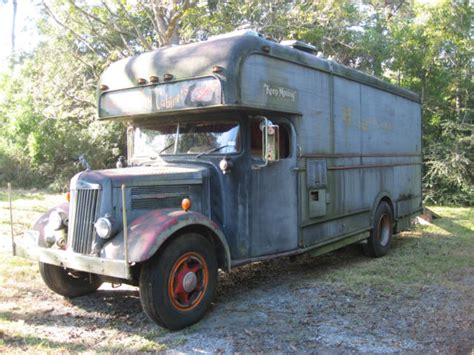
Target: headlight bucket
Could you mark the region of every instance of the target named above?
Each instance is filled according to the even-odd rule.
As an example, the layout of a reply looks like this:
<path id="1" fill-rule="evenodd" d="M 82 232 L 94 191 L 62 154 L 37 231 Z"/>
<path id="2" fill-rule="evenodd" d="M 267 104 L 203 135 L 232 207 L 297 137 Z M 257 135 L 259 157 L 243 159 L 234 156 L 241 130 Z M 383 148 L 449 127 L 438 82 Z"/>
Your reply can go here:
<path id="1" fill-rule="evenodd" d="M 110 239 L 115 233 L 114 222 L 111 218 L 107 217 L 101 217 L 95 222 L 94 226 L 97 234 L 101 239 Z"/>
<path id="2" fill-rule="evenodd" d="M 54 210 L 49 215 L 48 225 L 51 229 L 56 231 L 61 229 L 67 225 L 67 218 L 65 214 L 62 211 Z"/>

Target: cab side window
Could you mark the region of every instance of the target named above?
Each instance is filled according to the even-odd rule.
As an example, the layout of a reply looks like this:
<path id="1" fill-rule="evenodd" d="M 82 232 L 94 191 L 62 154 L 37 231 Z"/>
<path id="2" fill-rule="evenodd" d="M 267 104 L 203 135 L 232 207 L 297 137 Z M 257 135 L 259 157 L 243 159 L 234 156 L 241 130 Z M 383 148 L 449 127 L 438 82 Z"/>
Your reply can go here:
<path id="1" fill-rule="evenodd" d="M 252 120 L 250 124 L 251 146 L 251 154 L 252 158 L 258 159 L 262 159 L 262 132 L 260 129 L 260 120 Z M 278 123 L 279 127 L 279 147 L 280 159 L 288 158 L 290 154 L 290 127 L 286 124 L 282 123 Z"/>
<path id="2" fill-rule="evenodd" d="M 290 155 L 290 133 L 291 131 L 289 126 L 283 123 L 279 125 L 279 141 L 280 159 L 284 159 L 289 157 Z"/>

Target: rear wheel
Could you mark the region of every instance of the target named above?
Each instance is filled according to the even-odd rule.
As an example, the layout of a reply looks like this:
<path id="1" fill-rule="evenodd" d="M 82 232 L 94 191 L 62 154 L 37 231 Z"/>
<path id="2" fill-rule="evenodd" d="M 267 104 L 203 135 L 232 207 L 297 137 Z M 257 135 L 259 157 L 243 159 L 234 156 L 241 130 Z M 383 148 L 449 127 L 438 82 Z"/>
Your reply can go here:
<path id="1" fill-rule="evenodd" d="M 366 244 L 363 244 L 364 252 L 367 256 L 374 257 L 380 257 L 386 255 L 389 251 L 393 228 L 393 213 L 391 208 L 387 202 L 383 201 L 377 207 L 374 218 L 374 224 Z"/>
<path id="2" fill-rule="evenodd" d="M 101 286 L 102 282 L 98 275 L 68 269 L 58 266 L 39 262 L 39 270 L 43 280 L 48 287 L 53 291 L 63 296 L 73 298 L 91 293 L 97 290 Z"/>
<path id="3" fill-rule="evenodd" d="M 171 241 L 169 245 L 143 266 L 140 278 L 140 297 L 143 309 L 150 318 L 161 326 L 174 330 L 181 329 L 194 324 L 202 318 L 208 309 L 214 296 L 217 282 L 217 263 L 214 245 L 204 237 L 194 233 L 186 233 Z"/>

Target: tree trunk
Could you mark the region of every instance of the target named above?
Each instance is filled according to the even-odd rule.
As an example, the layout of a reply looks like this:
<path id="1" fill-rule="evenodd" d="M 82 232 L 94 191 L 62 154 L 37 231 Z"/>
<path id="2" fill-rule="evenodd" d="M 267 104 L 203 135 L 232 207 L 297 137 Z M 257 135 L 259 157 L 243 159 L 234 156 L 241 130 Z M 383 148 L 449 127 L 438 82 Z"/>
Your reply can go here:
<path id="1" fill-rule="evenodd" d="M 175 44 L 179 44 L 180 36 L 180 25 L 181 19 L 187 9 L 196 4 L 197 0 L 173 0 L 168 2 L 164 2 L 160 0 L 151 0 L 146 6 L 150 8 L 153 15 L 153 22 L 157 36 L 158 42 L 160 46 L 165 46 Z"/>
<path id="2" fill-rule="evenodd" d="M 11 53 L 13 54 L 15 51 L 15 30 L 16 24 L 17 6 L 17 0 L 12 0 L 13 10 L 12 22 L 11 37 Z"/>

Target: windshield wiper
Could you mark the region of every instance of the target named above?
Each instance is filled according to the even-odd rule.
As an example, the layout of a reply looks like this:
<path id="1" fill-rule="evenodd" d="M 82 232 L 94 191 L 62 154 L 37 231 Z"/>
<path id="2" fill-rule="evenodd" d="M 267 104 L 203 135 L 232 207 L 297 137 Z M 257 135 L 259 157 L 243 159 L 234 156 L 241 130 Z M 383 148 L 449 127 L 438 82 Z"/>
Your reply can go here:
<path id="1" fill-rule="evenodd" d="M 170 148 L 175 145 L 175 142 L 174 142 L 170 144 L 165 147 L 158 152 L 158 155 L 162 155 L 160 154 L 162 153 Z"/>
<path id="2" fill-rule="evenodd" d="M 173 142 L 159 151 L 157 155 L 153 155 L 149 157 L 149 160 L 144 162 L 140 163 L 140 165 L 145 165 L 155 161 L 161 154 L 163 152 L 172 147 L 175 143 Z"/>
<path id="3" fill-rule="evenodd" d="M 199 153 L 195 158 L 198 158 L 204 155 L 212 153 L 220 150 L 224 148 L 229 146 L 229 144 L 227 144 L 220 146 L 216 147 L 204 152 Z"/>

